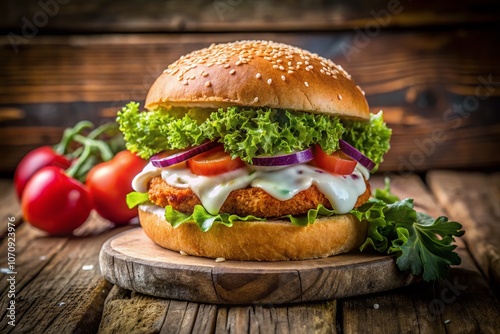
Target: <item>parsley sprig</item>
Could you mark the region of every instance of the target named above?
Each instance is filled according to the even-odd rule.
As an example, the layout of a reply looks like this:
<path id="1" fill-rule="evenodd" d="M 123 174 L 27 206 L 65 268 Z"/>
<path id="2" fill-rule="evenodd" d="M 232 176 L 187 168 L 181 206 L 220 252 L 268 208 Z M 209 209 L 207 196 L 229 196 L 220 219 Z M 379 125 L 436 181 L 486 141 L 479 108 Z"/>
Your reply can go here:
<path id="1" fill-rule="evenodd" d="M 463 235 L 462 225 L 443 216 L 434 219 L 427 214 L 415 211 L 412 199 L 399 199 L 390 192 L 389 184 L 386 180 L 386 189 L 377 189 L 374 196 L 371 200 L 360 207 L 351 211 L 360 221 L 366 220 L 368 224 L 368 232 L 366 242 L 359 248 L 363 251 L 371 248 L 382 253 L 395 254 L 397 258 L 396 262 L 400 270 L 405 271 L 409 270 L 413 275 L 421 275 L 425 281 L 430 281 L 445 278 L 448 274 L 450 265 L 457 265 L 461 263 L 461 259 L 454 250 L 457 246 L 453 243 L 455 238 Z"/>

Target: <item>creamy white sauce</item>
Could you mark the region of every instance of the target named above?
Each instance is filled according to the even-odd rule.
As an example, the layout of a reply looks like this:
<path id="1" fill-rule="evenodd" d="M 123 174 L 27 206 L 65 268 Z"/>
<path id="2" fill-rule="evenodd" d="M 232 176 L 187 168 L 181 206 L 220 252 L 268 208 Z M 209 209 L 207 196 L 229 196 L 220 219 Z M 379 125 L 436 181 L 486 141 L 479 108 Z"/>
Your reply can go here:
<path id="1" fill-rule="evenodd" d="M 138 207 L 140 210 L 152 213 L 158 216 L 159 217 L 164 218 L 165 216 L 165 208 L 152 204 L 143 204 Z"/>
<path id="2" fill-rule="evenodd" d="M 156 168 L 149 163 L 134 179 L 132 183 L 133 190 L 146 193 L 149 180 L 160 175 L 171 186 L 179 188 L 190 188 L 196 194 L 207 211 L 212 214 L 217 214 L 231 191 L 248 187 L 259 187 L 275 198 L 284 201 L 290 199 L 300 192 L 305 190 L 314 185 L 330 202 L 335 211 L 341 214 L 346 213 L 353 209 L 358 197 L 366 191 L 366 185 L 364 179 L 369 179 L 370 173 L 366 168 L 359 164 L 351 175 L 335 175 L 310 165 L 302 164 L 289 166 L 278 170 L 256 170 L 252 171 L 246 167 L 226 173 L 210 177 L 194 175 L 188 168 Z"/>
<path id="3" fill-rule="evenodd" d="M 231 191 L 238 189 L 246 188 L 252 180 L 249 170 L 246 168 L 241 168 L 230 172 L 208 177 L 206 176 L 201 176 L 191 173 L 188 167 L 184 169 L 166 169 L 162 170 L 161 175 L 168 185 L 179 188 L 189 188 L 197 195 L 205 209 L 212 214 L 217 214 Z"/>

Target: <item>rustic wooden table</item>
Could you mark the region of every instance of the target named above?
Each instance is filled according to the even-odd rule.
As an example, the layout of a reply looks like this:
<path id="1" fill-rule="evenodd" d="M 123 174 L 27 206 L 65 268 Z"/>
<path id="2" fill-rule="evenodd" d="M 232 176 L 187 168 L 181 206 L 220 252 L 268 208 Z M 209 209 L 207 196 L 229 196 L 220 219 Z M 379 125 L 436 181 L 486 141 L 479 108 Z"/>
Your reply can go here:
<path id="1" fill-rule="evenodd" d="M 500 333 L 500 155 L 497 150 L 500 139 L 500 72 L 499 7 L 496 1 L 457 0 L 452 3 L 433 1 L 279 1 L 198 0 L 189 2 L 177 0 L 41 1 L 0 2 L 0 11 L 5 14 L 0 23 L 0 327 L 0 333 L 158 333 L 254 332 L 401 333 Z M 32 148 L 57 143 L 65 127 L 85 118 L 97 122 L 114 119 L 117 110 L 130 100 L 143 101 L 152 82 L 168 65 L 182 55 L 211 44 L 242 39 L 266 39 L 295 45 L 330 58 L 345 68 L 365 91 L 372 113 L 383 108 L 386 121 L 393 130 L 392 146 L 378 175 L 371 180 L 374 186 L 381 186 L 384 172 L 393 175 L 393 190 L 402 197 L 413 197 L 418 208 L 434 216 L 444 214 L 463 224 L 466 234 L 457 242 L 462 264 L 452 269 L 448 279 L 434 283 L 419 282 L 400 289 L 357 297 L 291 305 L 214 305 L 156 298 L 123 289 L 106 281 L 99 272 L 99 251 L 106 240 L 132 226 L 115 228 L 94 214 L 72 239 L 49 237 L 23 222 L 11 179 L 16 164 Z M 9 325 L 9 302 L 15 301 L 15 328 Z M 15 227 L 15 240 L 9 240 L 9 222 Z M 15 257 L 8 257 L 9 247 L 15 247 Z M 10 261 L 16 274 L 8 274 Z"/>
<path id="2" fill-rule="evenodd" d="M 2 306 L 0 328 L 1 333 L 162 333 L 181 332 L 210 333 L 279 332 L 308 333 L 313 331 L 328 333 L 394 333 L 411 332 L 434 333 L 498 333 L 500 329 L 500 304 L 498 300 L 500 289 L 500 173 L 493 174 L 440 171 L 429 171 L 425 183 L 417 176 L 393 177 L 392 190 L 401 197 L 413 197 L 418 209 L 434 216 L 445 214 L 463 224 L 467 234 L 457 242 L 462 264 L 453 268 L 448 279 L 433 284 L 421 282 L 399 289 L 370 295 L 313 303 L 286 305 L 245 305 L 237 306 L 202 304 L 178 300 L 167 300 L 144 295 L 115 286 L 105 280 L 100 274 L 98 256 L 101 246 L 108 238 L 132 227 L 128 226 L 115 228 L 95 215 L 71 238 L 49 237 L 22 221 L 20 211 L 11 180 L 0 181 L 1 252 L 0 265 L 2 272 L 0 284 Z M 11 240 L 7 237 L 7 221 L 15 221 L 15 274 L 8 274 L 7 249 Z M 15 328 L 9 325 L 7 303 L 11 289 L 15 289 Z M 376 176 L 371 180 L 374 186 L 382 186 L 382 176 Z M 15 288 L 10 285 L 9 277 L 15 277 Z"/>

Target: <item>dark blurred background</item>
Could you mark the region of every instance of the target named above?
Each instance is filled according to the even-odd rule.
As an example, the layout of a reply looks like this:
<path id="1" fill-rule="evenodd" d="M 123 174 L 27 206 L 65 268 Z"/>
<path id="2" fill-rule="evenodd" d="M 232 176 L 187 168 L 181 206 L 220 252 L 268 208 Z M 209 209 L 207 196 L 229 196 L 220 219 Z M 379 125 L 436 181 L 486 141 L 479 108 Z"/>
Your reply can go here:
<path id="1" fill-rule="evenodd" d="M 185 53 L 216 43 L 244 39 L 262 39 L 278 41 L 301 47 L 331 59 L 345 68 L 365 91 L 372 111 L 384 110 L 386 120 L 393 129 L 392 148 L 380 170 L 404 175 L 439 168 L 491 171 L 500 168 L 500 4 L 492 0 L 426 1 L 390 0 L 350 1 L 207 0 L 185 1 L 174 0 L 148 1 L 19 0 L 1 2 L 0 41 L 0 176 L 11 176 L 21 157 L 36 146 L 57 143 L 64 128 L 84 119 L 89 119 L 97 123 L 114 118 L 117 110 L 129 100 L 143 101 L 152 82 L 169 64 Z"/>

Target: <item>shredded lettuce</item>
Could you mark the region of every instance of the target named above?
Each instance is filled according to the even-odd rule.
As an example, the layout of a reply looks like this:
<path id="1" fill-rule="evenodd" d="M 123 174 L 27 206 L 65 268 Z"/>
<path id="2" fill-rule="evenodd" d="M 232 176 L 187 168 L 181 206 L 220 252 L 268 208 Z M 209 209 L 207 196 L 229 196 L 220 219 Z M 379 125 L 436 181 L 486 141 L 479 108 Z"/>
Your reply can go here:
<path id="1" fill-rule="evenodd" d="M 217 140 L 223 143 L 225 148 L 234 158 L 238 157 L 247 162 L 251 162 L 253 157 L 260 155 L 268 155 L 285 154 L 304 149 L 318 143 L 329 154 L 339 148 L 339 139 L 343 138 L 378 164 L 382 161 L 382 156 L 389 148 L 390 131 L 383 121 L 381 113 L 372 116 L 371 121 L 342 121 L 337 117 L 279 109 L 240 107 L 229 107 L 216 110 L 179 108 L 171 109 L 160 107 L 148 112 L 141 112 L 138 103 L 131 102 L 118 112 L 117 120 L 123 133 L 127 149 L 146 159 L 157 153 L 167 150 L 180 149 L 199 144 L 207 140 Z"/>

